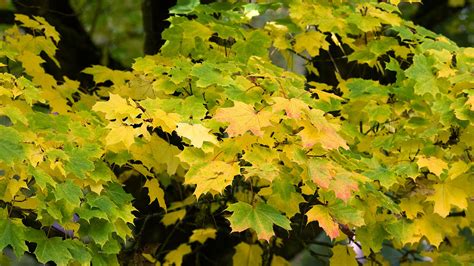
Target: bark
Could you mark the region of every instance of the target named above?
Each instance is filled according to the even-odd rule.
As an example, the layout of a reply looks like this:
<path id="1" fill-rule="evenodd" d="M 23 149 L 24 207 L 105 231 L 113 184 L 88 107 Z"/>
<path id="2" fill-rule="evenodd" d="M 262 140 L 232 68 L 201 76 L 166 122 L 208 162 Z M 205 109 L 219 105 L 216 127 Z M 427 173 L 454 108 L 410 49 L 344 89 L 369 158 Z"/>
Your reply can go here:
<path id="1" fill-rule="evenodd" d="M 167 28 L 168 28 L 170 24 L 167 20 L 169 17 L 169 9 L 177 4 L 176 0 L 143 0 L 142 3 L 143 25 L 145 34 L 144 47 L 144 54 L 156 54 L 160 49 L 165 42 L 161 37 L 161 33 Z"/>

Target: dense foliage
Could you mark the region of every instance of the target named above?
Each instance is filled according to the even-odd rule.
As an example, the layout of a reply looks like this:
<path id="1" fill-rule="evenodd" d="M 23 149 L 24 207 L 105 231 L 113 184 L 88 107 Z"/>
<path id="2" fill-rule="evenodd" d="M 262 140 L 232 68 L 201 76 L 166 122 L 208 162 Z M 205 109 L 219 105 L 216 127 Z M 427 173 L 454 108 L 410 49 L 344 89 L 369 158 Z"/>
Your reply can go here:
<path id="1" fill-rule="evenodd" d="M 131 71 L 112 70 L 102 66 L 87 67 L 83 72 L 93 76 L 97 86 L 90 90 L 67 78 L 56 80 L 41 67 L 45 59 L 55 61 L 55 48 L 61 37 L 43 18 L 17 15 L 18 25 L 5 31 L 0 46 L 0 112 L 2 119 L 0 130 L 0 250 L 10 246 L 18 257 L 28 250 L 42 263 L 53 261 L 58 265 L 118 265 L 117 254 L 141 232 L 132 233 L 135 214 L 131 195 L 125 192 L 122 185 L 135 176 L 147 177 L 142 192 L 163 209 L 160 219 L 163 226 L 173 228 L 160 248 L 143 252 L 143 257 L 151 263 L 178 264 L 192 256 L 199 262 L 202 247 L 217 237 L 236 236 L 235 254 L 231 260 L 237 265 L 285 264 L 296 254 L 284 248 L 296 236 L 305 242 L 303 248 L 319 262 L 346 265 L 368 262 L 429 260 L 439 263 L 463 264 L 473 260 L 472 228 L 474 216 L 472 161 L 474 94 L 474 48 L 460 48 L 450 40 L 400 18 L 396 0 L 379 3 L 375 1 L 299 1 L 290 0 L 253 3 L 216 3 L 202 6 L 194 0 L 175 8 L 170 27 L 162 34 L 166 42 L 159 54 L 136 59 Z M 319 83 L 317 76 L 326 74 L 319 64 L 322 60 L 335 65 L 334 84 Z M 170 245 L 166 241 L 181 227 L 189 231 L 187 241 Z M 305 77 L 292 71 L 301 57 L 315 81 L 307 81 Z M 377 73 L 373 76 L 337 67 L 341 62 Z M 319 239 L 315 221 L 327 236 Z M 399 253 L 383 252 L 387 247 Z"/>

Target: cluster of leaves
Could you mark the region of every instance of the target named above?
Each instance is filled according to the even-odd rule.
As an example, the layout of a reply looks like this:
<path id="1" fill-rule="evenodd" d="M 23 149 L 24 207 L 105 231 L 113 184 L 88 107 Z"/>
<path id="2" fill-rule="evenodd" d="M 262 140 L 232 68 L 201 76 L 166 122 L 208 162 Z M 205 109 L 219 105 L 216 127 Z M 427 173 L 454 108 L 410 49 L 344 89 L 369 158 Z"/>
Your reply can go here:
<path id="1" fill-rule="evenodd" d="M 3 72 L 0 76 L 0 113 L 3 118 L 0 128 L 0 229 L 0 249 L 11 246 L 18 257 L 26 251 L 32 251 L 33 246 L 27 245 L 25 241 L 36 245 L 34 253 L 39 262 L 55 261 L 59 265 L 66 265 L 72 261 L 87 266 L 91 261 L 96 265 L 106 265 L 117 264 L 116 254 L 120 251 L 123 241 L 132 234 L 129 224 L 133 222 L 131 196 L 125 192 L 110 168 L 106 158 L 105 139 L 107 131 L 100 117 L 89 111 L 95 99 L 89 99 L 78 90 L 79 83 L 68 79 L 58 82 L 41 67 L 43 53 L 53 60 L 59 35 L 42 17 L 29 18 L 18 14 L 15 19 L 32 34 L 25 34 L 17 25 L 3 33 L 4 41 L 0 42 L 0 57 L 7 57 L 8 64 L 0 64 Z M 73 103 L 77 97 L 82 97 L 81 102 Z"/>
<path id="2" fill-rule="evenodd" d="M 418 250 L 435 262 L 461 263 L 473 260 L 469 231 L 474 221 L 472 161 L 474 94 L 474 48 L 458 48 L 455 43 L 400 18 L 396 0 L 386 3 L 372 1 L 277 1 L 266 3 L 217 3 L 182 7 L 170 21 L 172 26 L 163 33 L 166 43 L 159 54 L 136 59 L 131 71 L 119 71 L 97 66 L 86 69 L 98 85 L 95 97 L 81 93 L 76 82 L 66 79 L 58 83 L 41 68 L 41 51 L 54 60 L 54 48 L 59 36 L 40 18 L 16 17 L 36 35 L 24 34 L 16 27 L 6 32 L 0 55 L 22 65 L 25 76 L 2 73 L 0 114 L 8 118 L 8 123 L 0 127 L 1 207 L 3 211 L 0 229 L 9 232 L 0 238 L 0 249 L 11 244 L 18 256 L 27 249 L 25 241 L 38 244 L 34 252 L 40 262 L 52 260 L 62 265 L 75 261 L 84 264 L 92 258 L 97 265 L 112 263 L 121 243 L 131 233 L 127 224 L 132 222 L 130 199 L 119 184 L 131 174 L 145 175 L 150 203 L 156 201 L 166 212 L 161 221 L 166 227 L 185 219 L 189 206 L 205 209 L 212 217 L 225 215 L 233 232 L 250 231 L 235 248 L 234 264 L 262 265 L 262 258 L 277 265 L 289 263 L 265 245 L 283 245 L 294 228 L 315 221 L 332 240 L 332 263 L 357 264 L 349 243 L 361 247 L 364 255 L 357 260 L 384 261 L 381 251 L 384 243 L 408 252 L 395 259 L 402 260 Z M 318 75 L 318 66 L 313 64 L 323 52 L 328 53 L 337 71 L 338 86 L 308 81 L 303 76 L 276 66 L 271 60 L 269 51 L 280 54 L 290 66 L 294 54 L 305 59 L 309 71 Z M 184 256 L 197 250 L 207 240 L 228 229 L 207 224 L 193 231 L 188 241 L 165 254 L 143 254 L 152 263 L 180 264 Z M 340 72 L 330 52 L 339 48 L 345 60 L 368 66 L 379 72 L 381 81 L 358 78 Z M 195 190 L 177 201 L 163 191 L 174 183 Z M 49 231 L 55 222 L 74 232 L 70 237 L 51 237 Z M 112 172 L 114 168 L 129 169 L 119 178 Z M 381 78 L 392 73 L 393 83 Z M 32 216 L 35 224 L 20 222 Z M 61 249 L 47 249 L 57 244 Z"/>

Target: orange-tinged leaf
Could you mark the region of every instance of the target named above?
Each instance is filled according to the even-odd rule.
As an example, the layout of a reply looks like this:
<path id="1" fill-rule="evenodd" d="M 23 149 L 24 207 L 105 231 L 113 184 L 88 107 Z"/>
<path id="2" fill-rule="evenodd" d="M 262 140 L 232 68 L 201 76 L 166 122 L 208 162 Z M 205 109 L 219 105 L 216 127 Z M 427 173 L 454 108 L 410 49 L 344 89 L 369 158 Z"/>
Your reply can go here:
<path id="1" fill-rule="evenodd" d="M 335 222 L 329 213 L 329 211 L 326 207 L 319 205 L 315 205 L 305 214 L 308 218 L 308 223 L 313 221 L 317 221 L 318 222 L 320 227 L 323 228 L 327 235 L 332 239 L 334 239 L 339 236 L 340 232 L 339 231 L 339 227 L 338 223 Z"/>
<path id="2" fill-rule="evenodd" d="M 298 99 L 292 98 L 293 99 L 288 99 L 280 97 L 275 97 L 272 99 L 276 102 L 272 105 L 272 110 L 275 112 L 282 111 L 280 110 L 285 110 L 287 116 L 291 118 L 298 119 L 300 118 L 302 114 L 309 110 L 309 108 L 307 104 L 302 101 Z"/>
<path id="3" fill-rule="evenodd" d="M 265 110 L 261 110 L 256 112 L 252 106 L 241 102 L 235 101 L 233 107 L 227 108 L 222 108 L 218 109 L 214 117 L 217 121 L 221 122 L 225 122 L 230 123 L 226 130 L 229 136 L 232 137 L 242 135 L 247 131 L 251 131 L 254 135 L 259 136 L 263 136 L 262 128 L 266 127 L 271 125 L 270 118 L 272 115 L 272 113 Z"/>
<path id="4" fill-rule="evenodd" d="M 333 163 L 326 161 L 315 159 L 309 161 L 308 166 L 309 173 L 314 183 L 315 183 L 319 186 L 325 189 L 328 189 L 331 182 L 335 178 L 337 173 L 335 165 L 333 165 Z"/>
<path id="5" fill-rule="evenodd" d="M 144 186 L 144 187 L 148 188 L 148 195 L 150 199 L 150 204 L 156 200 L 157 200 L 159 206 L 166 210 L 166 205 L 164 197 L 164 192 L 162 188 L 161 188 L 157 179 L 155 178 L 150 179 L 152 180 L 147 180 Z"/>
<path id="6" fill-rule="evenodd" d="M 315 159 L 309 160 L 308 167 L 309 173 L 312 181 L 320 187 L 327 190 L 331 190 L 335 192 L 336 197 L 346 201 L 351 197 L 353 191 L 358 191 L 358 182 L 351 177 L 351 173 L 339 167 L 337 167 L 332 163 L 321 160 Z"/>
<path id="7" fill-rule="evenodd" d="M 334 191 L 337 198 L 339 198 L 345 201 L 347 201 L 351 196 L 353 191 L 357 191 L 359 190 L 358 185 L 358 183 L 351 178 L 346 174 L 338 174 L 335 178 L 333 182 L 330 183 L 329 189 Z"/>
<path id="8" fill-rule="evenodd" d="M 198 148 L 201 148 L 204 142 L 218 143 L 217 142 L 217 140 L 215 136 L 209 133 L 209 129 L 205 127 L 200 124 L 196 124 L 192 125 L 187 123 L 179 123 L 177 124 L 177 128 L 176 130 L 177 134 L 190 140 L 191 140 L 191 145 L 192 145 Z"/>
<path id="9" fill-rule="evenodd" d="M 345 149 L 348 149 L 346 142 L 336 131 L 334 127 L 322 116 L 322 111 L 312 109 L 310 113 L 311 122 L 305 121 L 300 124 L 305 128 L 297 134 L 301 137 L 302 143 L 303 148 L 312 148 L 314 145 L 319 144 L 326 150 L 332 150 L 341 147 Z"/>

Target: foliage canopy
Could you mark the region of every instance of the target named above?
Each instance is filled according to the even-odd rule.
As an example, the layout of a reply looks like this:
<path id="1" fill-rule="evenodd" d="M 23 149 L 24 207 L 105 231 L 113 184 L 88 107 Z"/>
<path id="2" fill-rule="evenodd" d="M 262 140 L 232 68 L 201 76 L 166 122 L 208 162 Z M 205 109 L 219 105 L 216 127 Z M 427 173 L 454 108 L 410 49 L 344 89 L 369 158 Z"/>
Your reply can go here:
<path id="1" fill-rule="evenodd" d="M 29 249 L 42 264 L 52 260 L 58 265 L 117 265 L 117 253 L 132 236 L 134 217 L 133 197 L 124 191 L 122 184 L 132 175 L 145 175 L 144 192 L 166 212 L 161 220 L 164 226 L 179 226 L 193 207 L 208 217 L 224 217 L 228 222 L 223 226 L 211 223 L 195 224 L 188 241 L 159 254 L 142 254 L 151 263 L 179 264 L 217 234 L 240 234 L 233 261 L 240 265 L 244 256 L 249 265 L 289 263 L 273 247 L 285 245 L 286 241 L 309 223 L 317 222 L 329 238 L 333 255 L 318 257 L 321 262 L 357 262 L 350 243 L 361 248 L 364 257 L 357 256 L 359 261 L 398 261 L 430 258 L 433 262 L 462 264 L 473 260 L 472 229 L 474 215 L 472 161 L 474 94 L 474 48 L 461 48 L 446 38 L 400 18 L 397 1 L 288 1 L 222 2 L 205 5 L 187 4 L 175 8 L 170 27 L 162 34 L 166 42 L 159 54 L 136 59 L 131 71 L 112 70 L 102 66 L 93 66 L 83 71 L 93 76 L 98 87 L 89 95 L 78 82 L 65 78 L 57 81 L 41 67 L 46 57 L 53 61 L 60 36 L 43 18 L 17 15 L 18 25 L 4 32 L 0 47 L 0 112 L 4 121 L 0 126 L 0 240 L 0 249 L 10 246 L 18 257 Z M 336 67 L 337 85 L 310 81 L 291 70 L 295 56 L 305 59 L 308 71 L 318 77 L 318 61 L 324 52 Z M 337 67 L 339 60 L 370 68 L 378 75 L 372 78 L 352 76 L 349 71 Z M 383 256 L 384 245 L 400 251 L 399 257 Z M 285 62 L 286 69 L 273 64 L 270 54 L 278 54 Z M 168 187 L 179 186 L 183 191 L 180 196 L 167 194 Z M 53 236 L 50 231 L 59 224 L 66 234 Z"/>

